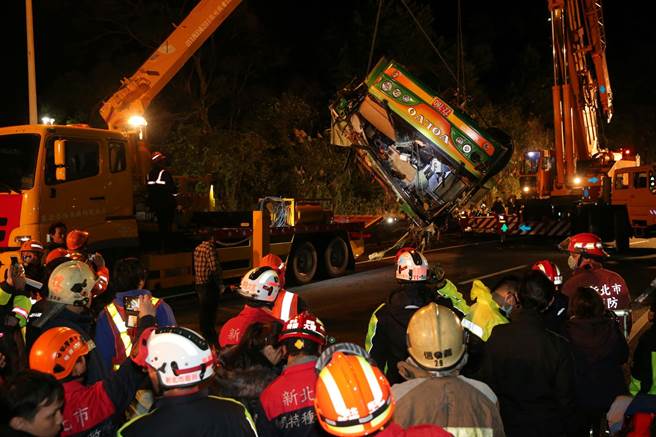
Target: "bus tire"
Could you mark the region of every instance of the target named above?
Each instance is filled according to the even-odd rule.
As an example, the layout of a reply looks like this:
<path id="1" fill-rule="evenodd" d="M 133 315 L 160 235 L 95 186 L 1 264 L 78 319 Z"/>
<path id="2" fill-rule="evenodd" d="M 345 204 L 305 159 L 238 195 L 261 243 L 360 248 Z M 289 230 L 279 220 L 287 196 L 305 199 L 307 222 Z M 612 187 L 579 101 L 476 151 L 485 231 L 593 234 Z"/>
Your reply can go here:
<path id="1" fill-rule="evenodd" d="M 296 283 L 301 284 L 306 284 L 312 281 L 316 273 L 318 265 L 318 256 L 315 246 L 309 241 L 304 241 L 297 246 L 294 250 L 291 265 L 291 270 L 292 276 Z"/>
<path id="2" fill-rule="evenodd" d="M 349 262 L 349 249 L 347 244 L 342 237 L 337 236 L 332 238 L 326 246 L 323 255 L 324 266 L 326 272 L 329 277 L 337 277 L 343 275 L 347 270 Z"/>

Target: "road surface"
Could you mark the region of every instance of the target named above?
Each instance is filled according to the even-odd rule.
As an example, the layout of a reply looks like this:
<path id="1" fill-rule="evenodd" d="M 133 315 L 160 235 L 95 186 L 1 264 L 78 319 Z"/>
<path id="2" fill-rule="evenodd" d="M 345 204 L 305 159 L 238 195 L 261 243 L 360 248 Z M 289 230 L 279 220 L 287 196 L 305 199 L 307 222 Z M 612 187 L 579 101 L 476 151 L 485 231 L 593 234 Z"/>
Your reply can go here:
<path id="1" fill-rule="evenodd" d="M 363 344 L 370 315 L 397 285 L 394 278 L 394 261 L 392 257 L 381 261 L 358 263 L 355 273 L 339 278 L 321 281 L 303 286 L 290 288 L 304 299 L 312 311 L 324 321 L 329 333 L 339 341 L 350 341 Z M 558 251 L 554 241 L 541 239 L 537 240 L 514 239 L 501 245 L 496 241 L 459 241 L 453 236 L 442 246 L 425 254 L 430 262 L 440 262 L 449 277 L 467 297 L 472 281 L 478 278 L 490 286 L 506 274 L 521 274 L 537 260 L 548 259 L 558 264 L 566 280 L 569 276 L 567 265 L 567 254 Z M 641 294 L 656 275 L 656 239 L 634 239 L 631 243 L 631 250 L 624 255 L 614 255 L 607 263 L 607 267 L 620 273 L 627 281 L 633 299 Z M 179 324 L 198 330 L 196 309 L 197 301 L 193 295 L 168 300 L 172 306 Z M 238 312 L 243 303 L 237 296 L 226 296 L 219 309 L 218 320 L 220 325 Z M 634 323 L 642 317 L 642 322 L 646 321 L 644 308 L 636 308 L 634 312 Z"/>

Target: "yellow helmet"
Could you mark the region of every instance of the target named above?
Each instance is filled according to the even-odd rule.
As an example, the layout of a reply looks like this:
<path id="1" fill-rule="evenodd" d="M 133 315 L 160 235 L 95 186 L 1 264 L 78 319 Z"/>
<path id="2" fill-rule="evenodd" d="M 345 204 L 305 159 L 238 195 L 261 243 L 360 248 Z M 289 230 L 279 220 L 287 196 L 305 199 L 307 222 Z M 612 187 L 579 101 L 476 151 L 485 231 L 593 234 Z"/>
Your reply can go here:
<path id="1" fill-rule="evenodd" d="M 407 339 L 408 351 L 413 360 L 422 367 L 429 370 L 442 371 L 450 370 L 459 364 L 465 354 L 465 335 L 459 319 L 452 310 L 434 303 L 430 303 L 416 311 L 410 320 L 407 330 Z"/>

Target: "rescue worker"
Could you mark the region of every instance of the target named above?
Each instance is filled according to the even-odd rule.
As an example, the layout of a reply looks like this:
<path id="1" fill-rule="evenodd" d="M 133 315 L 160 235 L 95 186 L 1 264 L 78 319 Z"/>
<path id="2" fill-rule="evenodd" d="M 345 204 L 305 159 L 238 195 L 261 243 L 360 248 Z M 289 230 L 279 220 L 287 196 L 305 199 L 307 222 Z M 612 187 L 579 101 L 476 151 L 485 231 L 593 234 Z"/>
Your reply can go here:
<path id="1" fill-rule="evenodd" d="M 466 334 L 457 316 L 450 309 L 431 303 L 415 312 L 410 321 L 407 330 L 407 345 L 410 358 L 405 362 L 399 363 L 400 370 L 408 381 L 392 386 L 392 392 L 396 401 L 395 422 L 404 427 L 426 423 L 438 425 L 459 436 L 473 435 L 505 436 L 497 402 L 497 397 L 486 384 L 460 375 L 460 371 L 464 366 L 467 360 Z"/>
<path id="2" fill-rule="evenodd" d="M 568 314 L 569 298 L 560 291 L 563 281 L 562 275 L 557 265 L 549 260 L 540 260 L 533 264 L 532 270 L 540 271 L 545 274 L 554 285 L 555 289 L 554 297 L 548 308 L 543 314 L 544 321 L 547 328 L 557 333 L 561 333 L 564 324 L 568 318 Z"/>
<path id="3" fill-rule="evenodd" d="M 148 200 L 148 205 L 155 215 L 157 220 L 161 250 L 168 246 L 176 208 L 176 203 L 177 187 L 170 172 L 166 168 L 169 159 L 161 152 L 154 152 L 151 157 L 151 168 L 147 176 Z"/>
<path id="4" fill-rule="evenodd" d="M 452 435 L 441 427 L 427 424 L 404 429 L 392 421 L 395 408 L 395 404 L 389 383 L 381 371 L 367 360 L 366 352 L 356 345 L 342 342 L 325 350 L 317 362 L 316 367 L 318 374 L 315 390 L 314 408 L 317 420 L 325 432 L 330 434 L 345 437 L 356 436 L 399 437 L 446 437 Z"/>
<path id="5" fill-rule="evenodd" d="M 49 252 L 57 248 L 65 248 L 66 244 L 66 240 L 67 228 L 65 224 L 61 222 L 57 222 L 50 225 L 48 231 L 47 237 L 46 250 Z"/>
<path id="6" fill-rule="evenodd" d="M 631 378 L 630 391 L 633 396 L 640 394 L 656 394 L 656 380 L 653 375 L 656 375 L 656 323 L 654 323 L 656 316 L 656 298 L 651 302 L 648 314 L 648 320 L 652 323 L 648 329 L 640 336 L 633 357 L 631 369 Z"/>
<path id="7" fill-rule="evenodd" d="M 0 370 L 0 381 L 10 377 L 24 367 L 27 361 L 24 350 L 23 336 L 21 331 L 26 325 L 32 306 L 28 291 L 26 290 L 25 273 L 24 267 L 16 262 L 6 269 L 4 281 L 0 282 L 0 361 L 4 362 Z"/>
<path id="8" fill-rule="evenodd" d="M 323 322 L 308 312 L 303 312 L 285 322 L 279 338 L 287 363 L 281 375 L 270 384 L 260 395 L 260 407 L 263 412 L 256 417 L 259 435 L 295 436 L 312 436 L 321 434 L 314 413 L 314 393 L 317 377 L 315 366 L 317 360 L 326 342 L 326 333 Z M 297 393 L 290 399 L 285 393 Z M 295 417 L 301 417 L 305 420 L 295 420 Z"/>
<path id="9" fill-rule="evenodd" d="M 95 343 L 106 367 L 112 367 L 115 371 L 130 353 L 132 346 L 136 340 L 137 325 L 129 320 L 125 305 L 126 301 L 136 301 L 139 296 L 149 296 L 156 311 L 156 321 L 158 326 L 176 326 L 176 321 L 172 309 L 164 300 L 152 296 L 151 292 L 144 289 L 147 272 L 141 263 L 137 258 L 126 258 L 118 261 L 114 267 L 112 276 L 113 288 L 116 292 L 114 299 L 104 309 L 97 319 L 95 334 Z M 129 311 L 135 322 L 136 318 L 135 312 Z"/>
<path id="10" fill-rule="evenodd" d="M 104 259 L 99 252 L 91 253 L 88 248 L 89 238 L 89 232 L 78 229 L 72 229 L 66 236 L 66 247 L 68 251 L 67 257 L 74 260 L 79 260 L 87 263 L 92 268 L 98 279 L 92 293 L 95 297 L 101 294 L 107 290 L 109 279 L 109 272 Z"/>
<path id="11" fill-rule="evenodd" d="M 92 291 L 95 285 L 97 278 L 90 267 L 85 262 L 74 260 L 67 260 L 56 267 L 50 275 L 48 282 L 48 298 L 37 303 L 39 311 L 31 311 L 26 333 L 27 350 L 31 350 L 33 344 L 41 334 L 51 328 L 58 327 L 68 327 L 81 334 L 84 341 L 89 343 L 93 338 L 93 327 L 94 321 L 90 308 L 93 298 Z M 89 353 L 86 362 L 87 371 L 86 376 L 86 383 L 91 384 L 109 376 L 111 369 L 104 365 L 100 352 L 94 347 Z"/>
<path id="12" fill-rule="evenodd" d="M 154 391 L 160 395 L 153 409 L 150 413 L 138 417 L 124 424 L 117 433 L 117 437 L 125 437 L 150 435 L 191 436 L 257 436 L 254 423 L 249 413 L 242 404 L 232 399 L 209 396 L 202 384 L 214 375 L 215 357 L 208 343 L 197 333 L 189 329 L 178 327 L 157 328 L 149 337 L 147 343 L 146 369 Z"/>
<path id="13" fill-rule="evenodd" d="M 146 376 L 142 369 L 145 365 L 144 358 L 146 351 L 140 351 L 138 347 L 133 349 L 133 354 L 123 362 L 117 372 L 91 384 L 84 381 L 88 366 L 89 355 L 93 347 L 93 342 L 86 341 L 82 333 L 67 327 L 56 327 L 45 331 L 36 341 L 30 353 L 30 368 L 53 375 L 64 384 L 64 400 L 62 437 L 74 435 L 95 436 L 114 436 L 117 427 L 113 419 L 120 416 L 134 397 L 137 390 L 146 380 Z M 145 329 L 154 325 L 154 309 L 148 298 L 139 297 L 139 327 L 143 335 L 138 342 L 145 344 L 152 329 Z"/>
<path id="14" fill-rule="evenodd" d="M 277 272 L 269 267 L 257 267 L 249 271 L 243 276 L 237 292 L 246 299 L 246 303 L 238 315 L 228 320 L 222 327 L 219 334 L 219 344 L 221 348 L 231 345 L 235 345 L 239 343 L 248 326 L 256 322 L 281 322 L 278 318 L 273 315 L 272 308 L 280 288 L 280 282 Z"/>
<path id="15" fill-rule="evenodd" d="M 61 411 L 64 401 L 64 391 L 61 383 L 55 379 L 52 375 L 32 370 L 24 370 L 11 379 L 4 387 L 0 387 L 0 434 L 4 437 L 24 437 L 28 436 L 41 437 L 54 437 L 59 436 L 62 425 L 62 416 Z"/>
<path id="16" fill-rule="evenodd" d="M 286 266 L 282 259 L 276 255 L 269 253 L 260 261 L 260 266 L 267 266 L 273 268 L 277 272 L 280 283 L 280 290 L 277 296 L 272 309 L 273 315 L 284 322 L 294 317 L 307 309 L 306 303 L 296 294 L 284 289 L 285 281 Z"/>
<path id="17" fill-rule="evenodd" d="M 499 399 L 500 410 L 506 435 L 510 437 L 542 436 L 547 437 L 565 435 L 566 425 L 574 404 L 575 390 L 575 379 L 573 359 L 566 340 L 545 328 L 541 315 L 553 297 L 554 285 L 544 274 L 536 271 L 528 271 L 522 281 L 518 295 L 518 308 L 513 310 L 511 323 L 496 326 L 485 345 L 485 353 L 477 377 L 490 386 Z"/>
<path id="18" fill-rule="evenodd" d="M 25 277 L 42 284 L 41 288 L 35 285 L 27 284 L 26 288 L 30 293 L 33 299 L 37 300 L 42 297 L 41 292 L 45 279 L 44 255 L 45 251 L 43 244 L 35 240 L 29 240 L 22 243 L 20 250 L 21 263 L 25 270 Z"/>
<path id="19" fill-rule="evenodd" d="M 396 364 L 408 357 L 406 345 L 405 332 L 411 316 L 419 308 L 430 302 L 439 300 L 440 296 L 433 288 L 456 290 L 454 285 L 446 282 L 442 271 L 441 278 L 432 278 L 428 262 L 422 253 L 410 248 L 404 248 L 397 253 L 395 276 L 400 286 L 389 295 L 387 301 L 378 306 L 370 318 L 367 335 L 365 341 L 365 348 L 384 373 L 391 384 L 404 381 L 398 371 Z"/>
<path id="20" fill-rule="evenodd" d="M 195 290 L 198 296 L 199 302 L 199 313 L 198 317 L 201 334 L 214 346 L 218 346 L 218 338 L 216 330 L 216 325 L 217 311 L 220 298 L 224 291 L 224 287 L 217 243 L 213 237 L 208 240 L 202 242 L 194 249 L 193 256 Z"/>
<path id="21" fill-rule="evenodd" d="M 571 299 L 576 290 L 582 287 L 590 287 L 599 293 L 604 301 L 606 308 L 614 312 L 623 327 L 626 337 L 630 331 L 631 326 L 629 289 L 623 278 L 615 272 L 604 268 L 601 261 L 609 256 L 603 247 L 603 242 L 597 235 L 590 233 L 579 233 L 560 242 L 559 249 L 569 252 L 568 265 L 573 271 L 572 276 L 563 284 L 562 293 Z"/>

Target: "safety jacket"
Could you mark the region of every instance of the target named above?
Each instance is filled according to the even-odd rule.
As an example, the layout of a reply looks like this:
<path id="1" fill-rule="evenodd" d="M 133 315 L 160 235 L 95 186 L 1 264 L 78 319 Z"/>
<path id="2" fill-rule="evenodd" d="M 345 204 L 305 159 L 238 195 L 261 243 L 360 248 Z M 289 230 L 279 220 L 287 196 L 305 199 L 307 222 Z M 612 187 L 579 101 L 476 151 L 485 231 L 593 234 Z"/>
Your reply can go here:
<path id="1" fill-rule="evenodd" d="M 464 316 L 470 312 L 470 308 L 466 301 L 455 285 L 451 281 L 447 279 L 444 286 L 436 290 L 437 294 L 442 297 L 448 299 L 450 303 L 449 307 L 451 307 L 459 312 L 460 316 Z"/>
<path id="2" fill-rule="evenodd" d="M 127 318 L 125 308 L 112 302 L 105 307 L 110 327 L 114 336 L 114 340 L 115 354 L 112 360 L 112 367 L 116 371 L 129 355 L 131 351 L 136 334 L 137 327 L 127 328 Z M 151 297 L 151 301 L 156 310 L 162 301 L 155 297 Z"/>
<path id="3" fill-rule="evenodd" d="M 273 315 L 284 322 L 298 315 L 298 303 L 299 299 L 297 294 L 281 289 L 277 296 L 272 309 Z"/>
<path id="4" fill-rule="evenodd" d="M 4 323 L 4 317 L 11 314 L 17 318 L 20 326 L 25 328 L 32 305 L 29 297 L 26 292 L 19 292 L 5 282 L 1 282 L 0 285 L 0 314 Z"/>
<path id="5" fill-rule="evenodd" d="M 471 307 L 471 309 L 462 322 L 463 327 L 485 341 L 490 337 L 492 330 L 496 325 L 508 323 L 508 319 L 503 316 L 498 305 L 493 298 L 490 290 L 480 280 L 475 280 L 472 285 L 470 296 L 475 302 Z"/>

